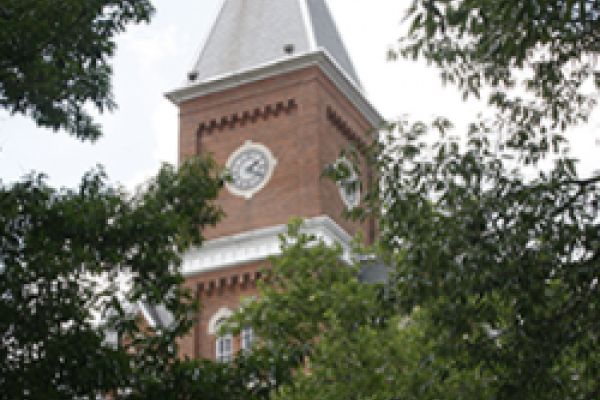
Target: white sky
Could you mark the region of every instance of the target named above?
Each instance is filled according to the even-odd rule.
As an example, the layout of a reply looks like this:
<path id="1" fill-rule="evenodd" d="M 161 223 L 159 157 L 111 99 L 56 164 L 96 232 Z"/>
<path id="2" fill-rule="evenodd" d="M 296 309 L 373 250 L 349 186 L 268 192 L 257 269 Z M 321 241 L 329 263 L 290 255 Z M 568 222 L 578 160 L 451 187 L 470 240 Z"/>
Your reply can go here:
<path id="1" fill-rule="evenodd" d="M 97 118 L 103 126 L 104 136 L 96 144 L 82 143 L 63 132 L 56 133 L 38 128 L 27 118 L 9 116 L 6 112 L 0 111 L 0 178 L 6 183 L 16 180 L 32 170 L 45 172 L 55 186 L 76 186 L 84 172 L 99 164 L 104 165 L 111 180 L 131 187 L 155 173 L 161 162 L 175 163 L 177 156 L 177 108 L 164 98 L 164 93 L 180 86 L 193 62 L 199 46 L 214 18 L 220 0 L 154 0 L 157 12 L 151 24 L 132 27 L 118 38 L 118 52 L 114 60 L 114 92 L 119 108 L 116 112 Z M 408 114 L 412 118 L 429 119 L 433 116 L 442 115 L 448 117 L 460 126 L 485 107 L 473 101 L 465 104 L 455 87 L 442 88 L 437 70 L 420 63 L 402 60 L 391 62 L 386 61 L 387 50 L 401 34 L 402 28 L 400 24 L 404 8 L 410 4 L 410 0 L 327 0 L 369 98 L 385 118 Z M 594 122 L 576 130 L 573 148 L 585 161 L 582 166 L 587 172 L 600 167 L 594 156 L 600 152 L 599 137 L 600 117 Z"/>

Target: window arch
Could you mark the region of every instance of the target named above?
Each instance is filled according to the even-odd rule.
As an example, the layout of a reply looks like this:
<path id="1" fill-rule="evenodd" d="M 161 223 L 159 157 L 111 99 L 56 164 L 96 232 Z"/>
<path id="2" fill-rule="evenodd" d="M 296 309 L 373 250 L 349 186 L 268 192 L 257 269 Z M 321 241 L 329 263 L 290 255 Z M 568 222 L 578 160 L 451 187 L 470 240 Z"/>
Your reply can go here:
<path id="1" fill-rule="evenodd" d="M 211 336 L 217 334 L 219 325 L 222 321 L 227 319 L 233 315 L 233 311 L 225 307 L 221 307 L 210 319 L 208 325 L 208 332 Z"/>

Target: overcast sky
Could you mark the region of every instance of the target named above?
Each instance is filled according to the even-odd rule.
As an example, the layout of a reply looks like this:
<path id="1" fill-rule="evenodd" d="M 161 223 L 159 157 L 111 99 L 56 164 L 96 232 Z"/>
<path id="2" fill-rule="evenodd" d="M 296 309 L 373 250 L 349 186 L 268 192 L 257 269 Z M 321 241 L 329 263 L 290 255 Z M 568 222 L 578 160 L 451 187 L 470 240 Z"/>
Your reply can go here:
<path id="1" fill-rule="evenodd" d="M 26 118 L 12 117 L 0 110 L 0 177 L 5 183 L 14 181 L 33 170 L 49 174 L 51 184 L 58 186 L 76 186 L 84 172 L 99 164 L 104 165 L 111 180 L 132 187 L 157 171 L 161 162 L 177 163 L 177 108 L 164 98 L 164 93 L 181 85 L 215 16 L 220 0 L 155 0 L 156 14 L 151 24 L 132 27 L 118 38 L 118 51 L 114 61 L 113 91 L 120 108 L 115 112 L 97 119 L 103 125 L 104 137 L 95 143 L 82 143 L 62 132 L 56 133 L 38 128 Z M 404 8 L 409 5 L 410 0 L 327 0 L 357 70 L 368 97 L 385 118 L 408 114 L 413 118 L 428 119 L 433 116 L 442 115 L 450 118 L 460 126 L 475 116 L 484 106 L 473 101 L 465 104 L 454 87 L 442 88 L 437 71 L 423 64 L 404 60 L 389 62 L 386 58 L 387 50 L 402 33 L 401 21 Z M 600 118 L 585 127 L 577 129 L 574 147 L 578 155 L 586 159 L 583 170 L 599 169 L 600 163 L 595 160 L 600 149 L 596 142 L 600 137 L 598 130 Z"/>

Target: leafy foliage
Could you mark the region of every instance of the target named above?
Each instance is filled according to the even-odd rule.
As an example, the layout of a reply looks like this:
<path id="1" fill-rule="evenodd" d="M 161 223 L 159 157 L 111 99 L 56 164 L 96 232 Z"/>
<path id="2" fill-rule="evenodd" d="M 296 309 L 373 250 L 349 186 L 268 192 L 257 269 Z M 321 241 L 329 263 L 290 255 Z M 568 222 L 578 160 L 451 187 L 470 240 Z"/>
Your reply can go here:
<path id="1" fill-rule="evenodd" d="M 426 386 L 408 384 L 414 398 L 439 398 L 439 389 L 455 381 L 454 392 L 444 392 L 445 398 L 502 399 L 526 398 L 545 399 L 596 399 L 599 389 L 597 375 L 600 366 L 598 332 L 600 301 L 598 282 L 600 275 L 600 228 L 598 218 L 600 203 L 600 177 L 578 178 L 576 160 L 566 157 L 557 158 L 552 169 L 529 171 L 514 160 L 502 158 L 488 139 L 489 131 L 473 129 L 464 148 L 446 136 L 451 126 L 448 120 L 438 119 L 431 126 L 403 121 L 389 127 L 391 133 L 370 147 L 369 161 L 383 181 L 369 188 L 364 207 L 353 210 L 353 217 L 362 218 L 376 210 L 381 231 L 380 244 L 386 254 L 402 254 L 389 285 L 389 301 L 399 307 L 400 313 L 409 314 L 418 307 L 428 314 L 428 322 L 416 333 L 430 340 L 431 362 L 426 363 L 429 379 Z M 408 364 L 406 370 L 417 379 L 421 375 Z M 433 145 L 429 144 L 436 132 L 440 135 Z M 330 171 L 330 175 L 336 177 L 342 172 Z"/>
<path id="2" fill-rule="evenodd" d="M 109 61 L 116 48 L 114 37 L 125 30 L 129 23 L 149 22 L 154 10 L 149 0 L 3 0 L 0 6 L 0 106 L 10 112 L 28 115 L 40 126 L 55 130 L 64 129 L 77 138 L 95 140 L 101 135 L 101 130 L 86 109 L 89 104 L 100 112 L 113 110 L 116 106 L 112 96 L 110 79 L 112 71 Z"/>
<path id="3" fill-rule="evenodd" d="M 587 119 L 596 103 L 596 92 L 600 85 L 600 74 L 596 67 L 596 58 L 599 50 L 600 4 L 597 0 L 517 0 L 497 1 L 475 0 L 414 0 L 405 15 L 411 26 L 408 35 L 401 40 L 398 50 L 391 53 L 392 56 L 421 57 L 440 68 L 443 82 L 456 85 L 466 97 L 486 95 L 489 103 L 499 111 L 494 127 L 496 131 L 506 130 L 508 139 L 506 145 L 514 149 L 526 150 L 534 162 L 554 144 L 563 142 L 562 134 L 572 125 Z"/>
<path id="4" fill-rule="evenodd" d="M 280 369 L 292 371 L 291 378 L 283 380 L 271 395 L 272 399 L 305 400 L 317 398 L 336 399 L 463 399 L 466 394 L 481 395 L 481 382 L 491 381 L 494 377 L 481 368 L 457 368 L 462 362 L 435 353 L 436 347 L 445 342 L 449 334 L 430 334 L 436 325 L 425 308 L 415 308 L 403 314 L 389 287 L 383 284 L 365 284 L 357 279 L 366 262 L 349 265 L 341 261 L 343 251 L 339 245 L 330 247 L 313 235 L 302 234 L 303 222 L 295 220 L 288 225 L 288 234 L 282 238 L 282 256 L 271 259 L 267 271 L 269 279 L 261 284 L 259 298 L 249 300 L 241 311 L 230 320 L 229 327 L 239 332 L 241 327 L 250 325 L 261 335 L 261 348 L 289 359 L 288 363 L 277 365 Z M 390 265 L 402 261 L 396 256 L 386 260 Z M 356 252 L 366 251 L 358 246 Z"/>
<path id="5" fill-rule="evenodd" d="M 188 332 L 191 324 L 187 315 L 198 307 L 190 295 L 181 289 L 180 256 L 189 246 L 202 244 L 202 228 L 218 223 L 223 212 L 212 203 L 223 184 L 222 173 L 210 158 L 199 158 L 185 163 L 177 170 L 166 164 L 144 190 L 131 197 L 118 188 L 109 186 L 102 170 L 87 173 L 78 189 L 57 191 L 47 186 L 42 175 L 32 176 L 9 187 L 0 187 L 0 263 L 2 267 L 0 283 L 0 398 L 89 398 L 121 388 L 136 389 L 151 376 L 159 376 L 179 354 L 175 338 Z M 143 328 L 125 304 L 135 304 L 141 300 L 154 304 L 164 303 L 174 316 L 174 323 L 169 327 Z M 107 331 L 116 331 L 125 339 L 119 347 L 110 346 L 105 340 Z"/>
<path id="6" fill-rule="evenodd" d="M 155 178 L 133 196 L 109 185 L 101 167 L 86 174 L 77 190 L 56 190 L 48 186 L 43 175 L 32 175 L 11 186 L 0 186 L 0 392 L 0 399 L 95 399 L 105 394 L 115 399 L 265 398 L 273 385 L 264 376 L 264 367 L 275 359 L 261 350 L 251 354 L 241 354 L 232 365 L 179 358 L 178 338 L 188 334 L 200 304 L 181 287 L 180 256 L 191 246 L 201 246 L 203 229 L 218 222 L 224 213 L 212 203 L 223 184 L 224 172 L 208 157 L 188 161 L 177 169 L 166 164 Z M 4 0 L 0 5 L 0 106 L 11 112 L 30 116 L 39 126 L 65 130 L 82 140 L 97 140 L 102 131 L 86 110 L 91 106 L 100 112 L 115 110 L 110 81 L 112 71 L 109 61 L 115 50 L 114 37 L 132 23 L 149 22 L 154 10 L 149 0 Z M 136 318 L 137 303 L 162 304 L 174 315 L 171 325 L 151 327 Z M 257 377 L 267 384 L 249 388 L 250 377 Z"/>
<path id="7" fill-rule="evenodd" d="M 223 184 L 224 172 L 208 157 L 188 161 L 177 169 L 166 164 L 155 178 L 133 196 L 109 185 L 102 169 L 86 173 L 78 189 L 58 191 L 48 186 L 43 175 L 32 175 L 11 186 L 0 186 L 0 373 L 0 399 L 95 399 L 108 394 L 112 399 L 263 398 L 271 391 L 271 383 L 249 389 L 249 376 L 262 377 L 265 356 L 262 351 L 238 357 L 232 366 L 201 360 L 179 359 L 178 337 L 188 334 L 199 304 L 181 285 L 180 256 L 191 246 L 201 246 L 203 229 L 218 222 L 224 213 L 212 203 Z M 112 71 L 109 61 L 115 50 L 114 37 L 132 23 L 149 22 L 154 10 L 149 0 L 4 0 L 0 5 L 0 106 L 12 113 L 30 116 L 39 126 L 65 130 L 82 140 L 97 140 L 102 131 L 86 110 L 91 106 L 100 112 L 115 110 L 110 81 Z M 151 327 L 136 318 L 137 303 L 162 304 L 174 315 L 171 325 Z"/>
<path id="8" fill-rule="evenodd" d="M 389 125 L 368 150 L 368 164 L 382 180 L 366 189 L 363 207 L 352 210 L 351 217 L 362 218 L 376 214 L 381 231 L 380 244 L 384 254 L 402 255 L 389 284 L 389 301 L 399 308 L 399 314 L 423 313 L 427 318 L 414 332 L 414 344 L 426 347 L 429 353 L 421 364 L 407 363 L 403 372 L 410 377 L 400 398 L 523 399 L 597 399 L 600 389 L 597 378 L 600 367 L 599 319 L 600 237 L 600 175 L 582 176 L 577 169 L 578 160 L 567 153 L 569 127 L 586 120 L 595 105 L 598 83 L 596 67 L 599 1 L 544 1 L 416 0 L 406 14 L 412 28 L 392 56 L 422 57 L 440 68 L 443 82 L 454 84 L 466 95 L 485 95 L 498 112 L 493 118 L 472 123 L 462 142 L 451 138 L 451 122 L 441 117 L 430 124 L 401 120 Z M 340 182 L 345 172 L 332 167 L 325 174 Z M 587 82 L 596 84 L 593 90 L 586 89 Z"/>
<path id="9" fill-rule="evenodd" d="M 258 299 L 248 299 L 240 312 L 230 319 L 228 328 L 239 334 L 243 326 L 252 326 L 261 340 L 261 350 L 269 352 L 281 359 L 289 361 L 274 366 L 271 370 L 279 384 L 275 398 L 347 398 L 370 391 L 373 386 L 363 386 L 364 382 L 374 383 L 373 366 L 380 366 L 385 357 L 391 369 L 395 368 L 395 362 L 380 351 L 382 346 L 370 347 L 376 342 L 387 347 L 394 347 L 385 340 L 385 319 L 388 314 L 377 300 L 378 288 L 359 283 L 356 278 L 359 266 L 351 267 L 340 261 L 342 250 L 340 246 L 330 247 L 313 235 L 301 233 L 302 221 L 296 220 L 289 223 L 287 236 L 282 236 L 282 255 L 272 258 L 264 272 L 268 278 L 259 285 L 260 295 Z M 387 375 L 381 374 L 378 380 L 381 384 Z"/>
<path id="10" fill-rule="evenodd" d="M 267 348 L 260 348 L 250 352 L 239 351 L 234 360 L 228 363 L 222 363 L 204 359 L 177 359 L 171 360 L 164 370 L 157 374 L 141 374 L 142 378 L 127 398 L 127 400 L 167 400 L 198 399 L 217 400 L 225 398 L 251 400 L 265 399 L 270 397 L 281 385 L 290 381 L 293 371 L 287 367 L 290 359 L 285 359 Z"/>

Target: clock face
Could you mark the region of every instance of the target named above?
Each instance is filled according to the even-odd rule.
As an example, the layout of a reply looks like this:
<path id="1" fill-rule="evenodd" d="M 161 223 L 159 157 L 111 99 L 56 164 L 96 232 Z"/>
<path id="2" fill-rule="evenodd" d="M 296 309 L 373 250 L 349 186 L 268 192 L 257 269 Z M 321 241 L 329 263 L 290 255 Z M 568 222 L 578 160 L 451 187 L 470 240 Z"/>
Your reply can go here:
<path id="1" fill-rule="evenodd" d="M 345 168 L 347 168 L 350 174 L 349 175 L 344 182 L 339 182 L 339 187 L 340 195 L 346 206 L 350 209 L 358 206 L 360 202 L 360 189 L 357 180 L 357 176 L 355 171 L 352 165 L 349 161 L 345 159 L 338 160 L 338 164 L 343 164 Z M 354 185 L 350 185 L 350 183 L 355 183 Z"/>
<path id="2" fill-rule="evenodd" d="M 234 157 L 229 168 L 233 179 L 232 185 L 236 188 L 242 191 L 249 191 L 257 188 L 265 180 L 270 169 L 269 159 L 265 153 L 259 149 L 253 148 L 242 151 Z"/>
<path id="3" fill-rule="evenodd" d="M 232 194 L 250 198 L 267 184 L 272 174 L 277 161 L 276 161 L 267 147 L 261 144 L 248 141 L 232 154 L 226 164 L 232 177 L 232 181 L 227 183 L 227 187 Z"/>
<path id="4" fill-rule="evenodd" d="M 359 203 L 359 193 L 358 188 L 352 188 L 353 190 L 349 188 L 341 188 L 342 193 L 341 194 L 344 201 L 346 205 L 350 208 L 356 207 Z"/>

